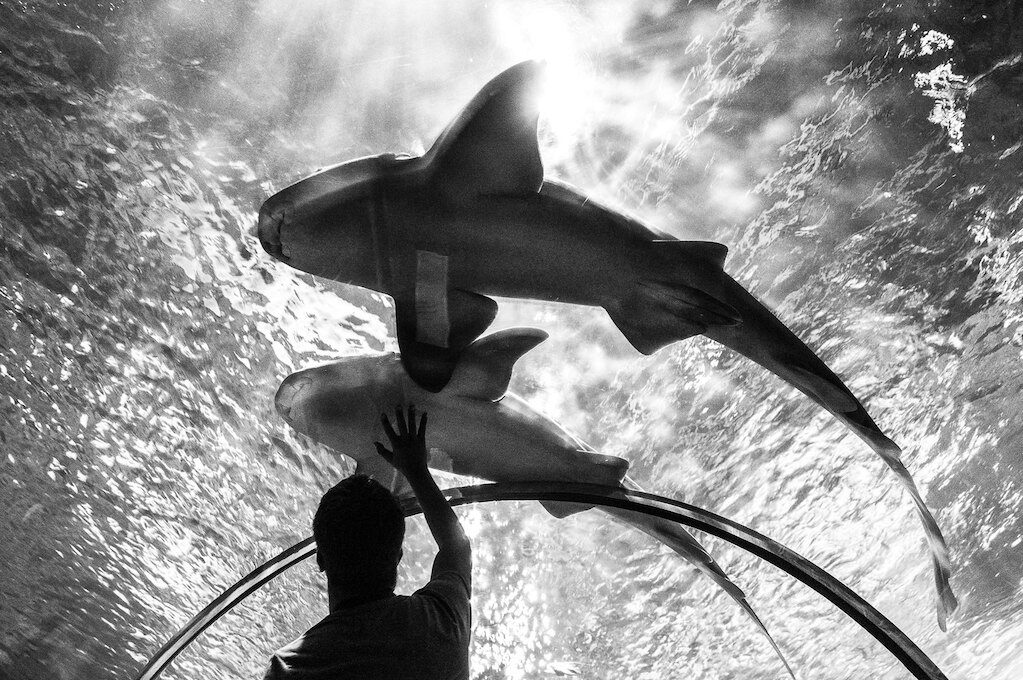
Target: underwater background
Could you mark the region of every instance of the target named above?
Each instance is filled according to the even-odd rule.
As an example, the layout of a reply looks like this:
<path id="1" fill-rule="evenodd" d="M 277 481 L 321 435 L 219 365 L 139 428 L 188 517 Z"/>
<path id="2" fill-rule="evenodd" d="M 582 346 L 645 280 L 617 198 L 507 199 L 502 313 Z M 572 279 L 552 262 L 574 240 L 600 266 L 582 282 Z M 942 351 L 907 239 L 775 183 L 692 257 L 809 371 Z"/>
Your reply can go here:
<path id="1" fill-rule="evenodd" d="M 195 612 L 241 575 L 307 534 L 316 501 L 352 464 L 289 429 L 273 410 L 273 392 L 289 372 L 344 356 L 395 350 L 392 305 L 384 295 L 311 278 L 270 260 L 251 233 L 261 200 L 320 166 L 386 150 L 420 153 L 488 78 L 521 59 L 546 58 L 552 82 L 541 113 L 541 149 L 547 173 L 682 239 L 716 239 L 731 248 L 725 269 L 766 303 L 840 375 L 897 443 L 950 544 L 960 610 L 938 631 L 928 553 L 909 499 L 879 458 L 828 414 L 758 366 L 700 337 L 645 357 L 635 352 L 600 309 L 503 300 L 496 325 L 543 326 L 552 337 L 518 364 L 511 389 L 604 453 L 624 456 L 643 487 L 734 518 L 799 551 L 852 587 L 903 629 L 953 680 L 1023 678 L 1023 418 L 1023 187 L 1023 8 L 1012 2 L 593 1 L 577 2 L 190 0 L 49 2 L 0 1 L 0 678 L 128 678 Z M 713 584 L 652 539 L 592 512 L 556 521 L 532 503 L 460 508 L 475 547 L 473 674 L 474 678 L 781 678 L 785 671 L 750 622 Z M 803 678 L 908 678 L 892 656 L 820 597 L 757 559 L 708 537 L 706 545 L 740 586 Z M 201 636 L 164 674 L 171 678 L 259 678 L 270 653 L 327 612 L 320 577 L 310 560 L 258 592 Z M 423 522 L 411 521 L 399 588 L 407 592 L 426 580 L 433 553 Z"/>

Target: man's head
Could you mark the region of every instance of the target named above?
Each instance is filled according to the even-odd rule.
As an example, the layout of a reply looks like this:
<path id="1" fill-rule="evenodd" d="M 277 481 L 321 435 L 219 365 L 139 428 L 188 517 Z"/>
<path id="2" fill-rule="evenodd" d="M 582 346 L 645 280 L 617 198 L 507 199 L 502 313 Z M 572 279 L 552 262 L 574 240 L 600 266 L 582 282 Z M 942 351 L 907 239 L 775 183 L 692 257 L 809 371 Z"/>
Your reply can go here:
<path id="1" fill-rule="evenodd" d="M 325 493 L 321 500 L 313 521 L 313 532 L 317 545 L 317 563 L 327 575 L 329 582 L 354 595 L 394 589 L 396 581 L 397 565 L 401 558 L 405 526 L 404 516 L 394 496 L 378 482 L 364 475 L 355 475 L 341 481 Z"/>

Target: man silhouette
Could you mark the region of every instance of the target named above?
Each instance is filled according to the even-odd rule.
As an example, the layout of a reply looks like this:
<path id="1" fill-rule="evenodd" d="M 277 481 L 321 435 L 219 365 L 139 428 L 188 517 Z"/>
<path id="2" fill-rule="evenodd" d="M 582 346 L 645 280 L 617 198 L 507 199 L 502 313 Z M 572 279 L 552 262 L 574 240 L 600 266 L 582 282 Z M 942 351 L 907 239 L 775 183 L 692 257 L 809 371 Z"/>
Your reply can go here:
<path id="1" fill-rule="evenodd" d="M 357 475 L 344 479 L 324 494 L 313 520 L 313 531 L 317 546 L 317 562 L 327 579 L 329 614 L 296 640 L 274 653 L 263 680 L 377 680 L 467 680 L 470 621 L 471 545 L 457 518 L 428 471 L 425 435 L 427 417 L 424 413 L 417 427 L 414 407 L 407 408 L 407 416 L 396 408 L 396 431 L 384 413 L 381 419 L 392 450 L 376 442 L 377 451 L 407 478 L 438 547 L 429 583 L 410 596 L 394 594 L 405 528 L 404 517 L 395 498 L 387 489 L 369 477 Z"/>

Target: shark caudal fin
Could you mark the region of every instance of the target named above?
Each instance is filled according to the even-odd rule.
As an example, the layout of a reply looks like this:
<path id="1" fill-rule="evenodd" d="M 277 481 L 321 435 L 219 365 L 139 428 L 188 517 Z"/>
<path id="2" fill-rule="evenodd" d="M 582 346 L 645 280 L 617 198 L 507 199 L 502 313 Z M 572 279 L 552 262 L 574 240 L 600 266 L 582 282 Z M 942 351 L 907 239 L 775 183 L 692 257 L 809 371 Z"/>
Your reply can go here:
<path id="1" fill-rule="evenodd" d="M 718 292 L 721 298 L 736 309 L 742 318 L 742 324 L 734 326 L 710 326 L 704 335 L 748 357 L 798 389 L 816 403 L 831 413 L 864 441 L 887 464 L 910 495 L 925 532 L 931 553 L 938 598 L 938 624 L 944 631 L 947 614 L 955 610 L 958 604 L 949 584 L 950 568 L 949 551 L 936 521 L 924 502 L 909 472 L 901 460 L 901 448 L 882 432 L 859 401 L 831 369 L 762 304 L 726 274 Z"/>
<path id="2" fill-rule="evenodd" d="M 918 489 L 910 473 L 901 460 L 901 449 L 888 439 L 890 447 L 875 449 L 911 496 L 917 514 L 924 528 L 932 559 L 932 567 L 937 597 L 936 604 L 936 614 L 939 627 L 942 631 L 947 631 L 947 617 L 958 608 L 958 601 L 950 585 L 951 565 L 949 550 L 935 519 L 926 506 Z"/>
<path id="3" fill-rule="evenodd" d="M 656 539 L 693 565 L 723 590 L 747 615 L 766 638 L 791 677 L 795 680 L 796 675 L 775 640 L 747 600 L 743 591 L 727 575 L 716 561 L 693 535 L 680 525 L 665 519 L 645 515 L 627 510 L 602 507 L 602 511 L 630 525 Z M 629 489 L 642 491 L 641 487 L 627 476 L 623 481 L 623 486 Z"/>
<path id="4" fill-rule="evenodd" d="M 944 617 L 957 606 L 948 581 L 950 566 L 947 547 L 936 522 L 924 503 L 911 477 L 901 461 L 899 447 L 881 431 L 855 396 L 830 368 L 768 309 L 723 270 L 726 247 L 713 243 L 665 240 L 651 243 L 649 258 L 658 279 L 640 281 L 607 309 L 615 323 L 638 350 L 647 354 L 674 341 L 702 334 L 751 359 L 790 384 L 836 417 L 868 444 L 890 467 L 911 495 L 931 549 L 939 601 L 939 625 L 944 629 Z"/>

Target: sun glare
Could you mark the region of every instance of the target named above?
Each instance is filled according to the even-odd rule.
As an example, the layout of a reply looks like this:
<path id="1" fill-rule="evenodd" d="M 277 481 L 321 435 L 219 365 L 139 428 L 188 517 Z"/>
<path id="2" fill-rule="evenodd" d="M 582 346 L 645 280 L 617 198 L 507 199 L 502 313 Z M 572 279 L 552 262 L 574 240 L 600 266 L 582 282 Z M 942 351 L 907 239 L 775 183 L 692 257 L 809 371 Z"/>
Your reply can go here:
<path id="1" fill-rule="evenodd" d="M 591 66 L 583 56 L 588 51 L 582 38 L 586 33 L 578 30 L 578 10 L 571 10 L 557 3 L 538 3 L 512 9 L 506 6 L 496 9 L 493 21 L 501 47 L 515 60 L 535 59 L 544 61 L 546 66 L 543 88 L 540 93 L 541 128 L 546 136 L 544 154 L 559 157 L 575 146 L 575 142 L 587 128 L 592 109 L 587 102 L 592 100 L 597 83 Z"/>

